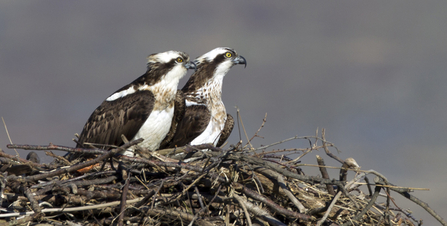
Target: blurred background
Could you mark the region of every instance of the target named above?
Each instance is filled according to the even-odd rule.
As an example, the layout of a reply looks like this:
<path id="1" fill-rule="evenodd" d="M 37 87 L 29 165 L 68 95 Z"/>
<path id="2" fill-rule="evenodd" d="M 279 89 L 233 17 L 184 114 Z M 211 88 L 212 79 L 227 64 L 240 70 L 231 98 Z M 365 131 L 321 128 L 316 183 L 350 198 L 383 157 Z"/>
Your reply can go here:
<path id="1" fill-rule="evenodd" d="M 363 169 L 374 169 L 387 176 L 390 182 L 402 186 L 429 188 L 431 191 L 417 191 L 412 194 L 425 201 L 441 215 L 447 215 L 447 199 L 445 194 L 447 169 L 445 162 L 447 158 L 445 137 L 447 125 L 447 26 L 446 1 L 311 1 L 293 2 L 263 1 L 224 2 L 196 1 L 166 1 L 155 3 L 144 1 L 0 1 L 0 115 L 4 118 L 13 142 L 19 144 L 55 144 L 73 146 L 74 133 L 80 133 L 84 124 L 94 109 L 109 95 L 145 72 L 147 55 L 168 50 L 186 51 L 193 59 L 220 45 L 231 47 L 248 60 L 247 68 L 237 65 L 224 78 L 223 98 L 228 112 L 234 116 L 238 106 L 249 138 L 255 133 L 267 112 L 267 122 L 252 144 L 257 147 L 295 136 L 313 136 L 317 128 L 326 128 L 326 138 L 343 151 L 338 155 L 343 159 L 353 157 Z M 437 224 L 431 216 L 415 204 L 401 200 L 401 208 L 411 208 L 416 219 L 424 219 L 425 226 Z M 316 164 L 315 154 L 323 155 L 328 165 L 340 166 L 321 152 L 315 152 L 302 159 L 303 163 Z M 307 141 L 295 140 L 269 149 L 309 147 Z M 2 125 L 0 136 L 0 148 L 11 155 L 15 152 L 5 147 L 10 142 Z M 240 137 L 236 127 L 229 141 L 236 144 Z M 39 152 L 44 163 L 51 160 Z M 21 151 L 21 157 L 25 157 L 27 152 Z M 337 171 L 331 171 L 333 176 L 337 177 Z"/>

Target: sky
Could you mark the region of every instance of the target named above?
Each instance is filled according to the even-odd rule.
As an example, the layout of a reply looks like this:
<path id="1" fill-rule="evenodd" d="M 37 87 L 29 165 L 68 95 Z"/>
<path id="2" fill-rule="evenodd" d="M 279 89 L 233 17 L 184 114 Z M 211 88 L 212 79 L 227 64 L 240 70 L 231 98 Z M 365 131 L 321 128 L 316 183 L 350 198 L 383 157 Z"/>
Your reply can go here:
<path id="1" fill-rule="evenodd" d="M 391 183 L 405 187 L 427 188 L 431 191 L 417 191 L 412 194 L 425 201 L 442 216 L 447 216 L 447 199 L 444 191 L 447 186 L 445 161 L 447 157 L 445 137 L 447 125 L 447 62 L 447 2 L 403 0 L 389 1 L 244 1 L 235 3 L 224 1 L 162 1 L 155 3 L 144 1 L 7 1 L 0 1 L 0 109 L 13 143 L 44 145 L 51 143 L 74 147 L 74 133 L 80 133 L 85 122 L 96 107 L 108 96 L 144 73 L 148 54 L 171 50 L 183 51 L 195 58 L 217 47 L 226 46 L 233 48 L 248 60 L 247 69 L 239 65 L 234 66 L 224 79 L 223 98 L 228 113 L 236 117 L 238 108 L 248 137 L 254 136 L 267 112 L 266 124 L 253 141 L 255 148 L 295 136 L 311 136 L 318 129 L 326 128 L 326 138 L 341 150 L 339 158 L 353 157 L 363 169 L 374 169 L 385 175 Z M 402 208 L 410 208 L 417 219 L 423 219 L 426 226 L 437 222 L 416 204 L 399 199 Z M 303 157 L 302 163 L 315 164 L 315 153 L 324 157 L 327 164 L 337 166 L 336 162 L 319 151 Z M 270 148 L 308 148 L 308 142 L 301 140 L 295 140 Z M 10 142 L 3 126 L 0 132 L 0 148 L 10 154 L 16 153 L 5 146 Z M 239 139 L 239 130 L 236 126 L 228 142 L 234 145 Z M 185 83 L 191 72 L 180 82 Z M 40 153 L 44 161 L 51 160 Z M 27 151 L 20 151 L 23 158 Z"/>

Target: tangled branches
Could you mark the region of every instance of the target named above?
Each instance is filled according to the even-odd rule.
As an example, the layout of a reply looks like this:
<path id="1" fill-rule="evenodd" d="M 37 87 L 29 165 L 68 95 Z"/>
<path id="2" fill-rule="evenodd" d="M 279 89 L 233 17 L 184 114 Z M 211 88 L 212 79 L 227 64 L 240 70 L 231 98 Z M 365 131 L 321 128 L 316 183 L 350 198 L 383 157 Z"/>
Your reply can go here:
<path id="1" fill-rule="evenodd" d="M 248 148 L 237 145 L 225 150 L 209 145 L 188 146 L 156 151 L 146 158 L 129 157 L 116 154 L 133 145 L 137 145 L 140 140 L 129 142 L 121 147 L 108 151 L 97 149 L 80 149 L 59 146 L 51 144 L 47 146 L 17 145 L 8 145 L 8 148 L 35 150 L 60 150 L 98 156 L 91 159 L 80 158 L 78 163 L 67 162 L 63 157 L 47 154 L 56 158 L 51 164 L 40 164 L 0 152 L 2 178 L 0 178 L 3 211 L 0 215 L 0 225 L 16 225 L 28 222 L 46 222 L 57 225 L 68 224 L 135 225 L 287 225 L 413 225 L 422 223 L 413 218 L 411 214 L 392 204 L 391 191 L 398 193 L 424 207 L 445 226 L 445 221 L 441 218 L 424 203 L 408 193 L 415 189 L 394 186 L 382 175 L 374 170 L 362 171 L 353 158 L 342 160 L 328 150 L 334 146 L 325 140 L 323 131 L 322 136 L 297 137 L 293 139 L 308 139 L 312 146 L 300 150 L 304 155 L 318 149 L 324 150 L 326 154 L 340 162 L 339 178 L 329 178 L 323 158 L 317 155 L 318 166 L 322 174 L 321 177 L 304 175 L 303 165 L 298 162 L 300 157 L 293 159 L 280 155 L 275 151 L 254 152 L 252 147 Z M 368 175 L 376 176 L 373 183 L 369 182 Z M 347 180 L 348 171 L 352 173 L 353 180 Z M 385 201 L 378 202 L 381 197 Z M 296 149 L 290 152 L 296 153 Z"/>

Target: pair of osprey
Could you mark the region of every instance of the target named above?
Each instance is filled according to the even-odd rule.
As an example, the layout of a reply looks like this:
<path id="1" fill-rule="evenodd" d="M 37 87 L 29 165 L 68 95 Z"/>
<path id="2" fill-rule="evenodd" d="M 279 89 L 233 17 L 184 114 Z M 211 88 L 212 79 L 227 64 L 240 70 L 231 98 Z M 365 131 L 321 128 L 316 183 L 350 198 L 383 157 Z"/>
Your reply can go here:
<path id="1" fill-rule="evenodd" d="M 205 54 L 190 62 L 189 56 L 185 52 L 170 51 L 149 55 L 146 73 L 127 85 L 118 90 L 108 97 L 92 114 L 86 123 L 79 137 L 77 147 L 88 147 L 87 143 L 98 145 L 113 145 L 118 146 L 124 143 L 121 136 L 124 135 L 129 141 L 141 138 L 145 140 L 138 145 L 148 151 L 190 144 L 194 145 L 208 143 L 218 146 L 222 145 L 229 136 L 233 128 L 234 122 L 232 116 L 226 113 L 225 107 L 221 99 L 222 83 L 224 77 L 232 66 L 236 64 L 246 64 L 245 58 L 237 54 L 233 49 L 220 47 Z M 186 73 L 188 68 L 196 70 L 181 90 L 177 90 L 178 82 Z M 134 149 L 129 149 L 123 154 L 134 157 Z"/>

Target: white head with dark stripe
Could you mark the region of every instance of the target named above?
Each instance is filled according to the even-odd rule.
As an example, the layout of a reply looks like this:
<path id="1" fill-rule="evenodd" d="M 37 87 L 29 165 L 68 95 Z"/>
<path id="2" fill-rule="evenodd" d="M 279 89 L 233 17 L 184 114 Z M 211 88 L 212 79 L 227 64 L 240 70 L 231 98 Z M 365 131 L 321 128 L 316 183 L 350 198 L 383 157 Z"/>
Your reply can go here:
<path id="1" fill-rule="evenodd" d="M 147 73 L 152 73 L 151 77 L 146 79 L 147 85 L 151 86 L 152 85 L 162 79 L 171 80 L 178 80 L 182 78 L 186 73 L 188 69 L 196 69 L 195 65 L 189 61 L 189 56 L 185 52 L 174 51 L 170 50 L 172 51 L 163 52 L 149 55 L 147 58 L 148 59 L 147 68 Z"/>
<path id="2" fill-rule="evenodd" d="M 196 91 L 210 82 L 217 83 L 221 85 L 223 78 L 227 73 L 231 67 L 237 64 L 243 64 L 246 66 L 246 61 L 244 57 L 237 54 L 235 50 L 227 47 L 218 47 L 208 52 L 194 60 L 195 65 L 196 64 L 197 68 L 196 72 L 190 78 L 183 88 L 182 91 L 186 93 L 190 93 Z"/>

